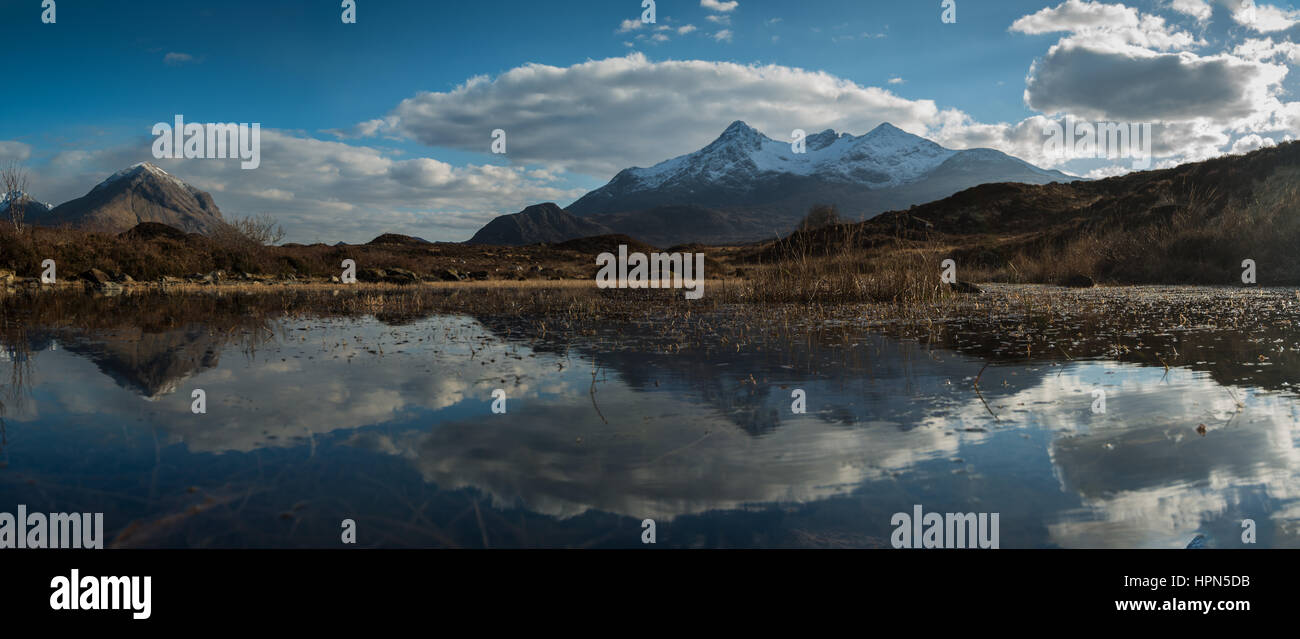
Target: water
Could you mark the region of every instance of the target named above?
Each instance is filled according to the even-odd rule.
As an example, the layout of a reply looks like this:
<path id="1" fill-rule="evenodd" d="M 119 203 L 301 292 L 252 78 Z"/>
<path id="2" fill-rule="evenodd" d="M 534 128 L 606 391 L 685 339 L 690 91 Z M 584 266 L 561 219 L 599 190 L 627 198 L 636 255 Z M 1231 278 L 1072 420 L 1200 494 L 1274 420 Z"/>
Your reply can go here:
<path id="1" fill-rule="evenodd" d="M 1113 357 L 1082 357 L 1083 335 L 1057 353 L 1020 356 L 1017 338 L 978 327 L 958 328 L 928 343 L 857 329 L 829 338 L 800 334 L 680 350 L 665 346 L 665 325 L 616 326 L 585 336 L 539 335 L 513 320 L 438 315 L 388 324 L 375 319 L 279 318 L 266 323 L 198 322 L 158 330 L 49 328 L 30 332 L 22 345 L 10 344 L 1 363 L 17 375 L 5 389 L 0 511 L 103 512 L 108 540 L 122 547 L 340 547 L 341 521 L 355 520 L 361 547 L 640 547 L 643 519 L 654 519 L 660 547 L 889 547 L 894 512 L 999 512 L 1001 547 L 1180 547 L 1204 533 L 1213 547 L 1242 547 L 1242 520 L 1255 521 L 1258 547 L 1300 547 L 1300 412 L 1288 375 L 1296 369 L 1296 336 L 1288 326 L 1268 335 L 1217 330 L 1132 334 Z M 1134 354 L 1172 341 L 1185 364 L 1169 367 Z M 191 412 L 194 389 L 206 392 L 206 415 Z M 792 414 L 793 390 L 806 392 L 807 413 Z M 506 414 L 493 414 L 493 389 L 506 391 Z M 1097 389 L 1106 391 L 1105 413 L 1094 411 Z"/>

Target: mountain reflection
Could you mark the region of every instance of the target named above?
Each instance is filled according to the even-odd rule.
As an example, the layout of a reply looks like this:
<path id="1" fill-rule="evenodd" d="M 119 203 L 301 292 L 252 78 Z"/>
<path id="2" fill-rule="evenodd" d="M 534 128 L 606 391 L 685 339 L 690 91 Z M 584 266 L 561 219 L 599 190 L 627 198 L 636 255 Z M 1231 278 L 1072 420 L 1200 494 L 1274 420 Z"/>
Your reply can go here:
<path id="1" fill-rule="evenodd" d="M 7 468 L 0 470 L 0 493 L 6 501 L 39 502 L 33 490 L 4 476 L 21 470 L 57 488 L 59 502 L 89 508 L 95 493 L 71 487 L 79 478 L 137 472 L 114 467 L 112 451 L 138 445 L 138 432 L 154 438 L 160 460 L 228 490 L 266 491 L 268 501 L 316 504 L 320 523 L 349 516 L 387 521 L 405 517 L 376 502 L 349 500 L 358 477 L 381 473 L 399 489 L 482 495 L 502 520 L 518 510 L 573 529 L 592 526 L 592 514 L 662 521 L 695 541 L 730 518 L 782 513 L 731 535 L 723 545 L 816 545 L 836 538 L 850 545 L 874 545 L 890 536 L 889 515 L 923 502 L 928 510 L 1002 512 L 1003 546 L 1180 547 L 1199 532 L 1224 547 L 1239 547 L 1240 520 L 1255 519 L 1261 546 L 1300 546 L 1300 455 L 1297 451 L 1297 407 L 1287 379 L 1294 366 L 1289 353 L 1279 353 L 1268 368 L 1248 355 L 1260 340 L 1221 332 L 1179 336 L 1177 346 L 1205 363 L 1169 368 L 1106 358 L 1016 358 L 1004 344 L 949 336 L 929 344 L 859 331 L 829 339 L 786 340 L 774 335 L 739 348 L 662 349 L 663 326 L 636 326 L 578 339 L 532 334 L 507 319 L 434 316 L 393 321 L 287 317 L 133 326 L 57 327 L 5 337 L 5 359 L 27 368 L 21 382 L 29 401 L 5 403 Z M 71 470 L 34 461 L 61 444 L 60 434 L 87 430 L 100 439 Z M 143 521 L 159 515 L 147 489 L 124 477 L 121 492 L 145 491 L 138 502 L 124 498 L 121 517 Z M 282 531 L 226 532 L 217 545 L 296 545 Z M 336 480 L 263 482 L 301 472 L 302 463 Z M 207 392 L 207 414 L 190 413 L 190 390 Z M 428 513 L 429 527 L 463 519 L 451 511 Z M 793 389 L 807 393 L 807 414 L 791 413 Z M 492 391 L 506 390 L 507 413 L 491 413 Z M 1097 389 L 1107 392 L 1106 413 L 1091 411 Z M 218 519 L 200 519 L 208 529 L 229 525 Z M 427 544 L 445 544 L 447 538 L 428 533 Z M 632 532 L 614 545 L 636 545 Z"/>

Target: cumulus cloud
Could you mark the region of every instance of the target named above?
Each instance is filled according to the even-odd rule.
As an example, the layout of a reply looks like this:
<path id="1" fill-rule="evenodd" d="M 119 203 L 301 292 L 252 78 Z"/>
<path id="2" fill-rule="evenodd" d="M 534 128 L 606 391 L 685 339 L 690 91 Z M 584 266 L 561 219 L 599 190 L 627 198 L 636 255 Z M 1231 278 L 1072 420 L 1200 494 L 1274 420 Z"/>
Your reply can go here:
<path id="1" fill-rule="evenodd" d="M 1282 66 L 1249 61 L 1229 55 L 1199 56 L 1189 53 L 1158 53 L 1136 47 L 1097 47 L 1070 39 L 1052 47 L 1046 56 L 1032 66 L 1025 91 L 1026 104 L 1044 113 L 1069 112 L 1086 117 L 1140 122 L 1207 118 L 1222 122 L 1229 122 L 1251 116 L 1267 99 L 1271 88 L 1279 84 L 1288 71 Z"/>
<path id="2" fill-rule="evenodd" d="M 739 2 L 734 0 L 730 1 L 710 0 L 701 0 L 699 5 L 707 10 L 721 12 L 730 12 L 738 8 Z"/>
<path id="3" fill-rule="evenodd" d="M 729 29 L 725 29 L 719 31 L 713 35 L 714 39 L 721 42 L 731 42 L 733 38 L 733 32 Z"/>
<path id="4" fill-rule="evenodd" d="M 1212 14 L 1212 8 L 1207 0 L 1173 0 L 1170 4 L 1170 8 L 1175 11 L 1192 17 L 1201 22 L 1209 20 Z"/>
<path id="5" fill-rule="evenodd" d="M 432 147 L 483 150 L 488 132 L 499 127 L 510 132 L 510 161 L 561 166 L 603 179 L 628 166 L 648 166 L 668 158 L 696 150 L 716 138 L 729 123 L 740 118 L 763 131 L 828 128 L 863 133 L 886 121 L 920 135 L 937 122 L 939 110 L 933 101 L 904 99 L 883 88 L 862 86 L 826 73 L 775 65 L 753 65 L 695 60 L 652 61 L 636 52 L 625 57 L 591 61 L 565 67 L 531 64 L 512 69 L 495 78 L 477 77 L 449 91 L 420 93 L 401 102 L 389 115 L 393 130 Z"/>
<path id="6" fill-rule="evenodd" d="M 930 136 L 936 141 L 951 148 L 994 148 L 1042 167 L 1061 167 L 1076 158 L 1059 156 L 1048 149 L 1045 130 L 1065 125 L 1065 118 L 1035 115 L 1015 123 L 981 123 L 973 121 L 968 115 L 953 111 L 943 111 L 940 118 L 943 124 Z M 1166 168 L 1178 163 L 1208 159 L 1222 154 L 1222 150 L 1231 138 L 1223 129 L 1203 120 L 1195 120 L 1186 122 L 1152 123 L 1150 136 L 1152 158 L 1178 158 L 1179 162 L 1159 162 L 1152 168 Z M 1107 177 L 1132 171 L 1132 159 L 1122 159 L 1106 167 L 1083 170 L 1079 175 L 1087 177 Z"/>
<path id="7" fill-rule="evenodd" d="M 1271 138 L 1263 137 L 1257 134 L 1250 134 L 1239 139 L 1233 143 L 1230 153 L 1237 154 L 1247 153 L 1262 148 L 1276 146 L 1276 141 Z"/>
<path id="8" fill-rule="evenodd" d="M 1184 50 L 1204 43 L 1188 33 L 1168 25 L 1163 17 L 1142 14 L 1136 9 L 1120 4 L 1109 4 L 1080 0 L 1068 0 L 1059 6 L 1046 8 L 1018 19 L 1009 28 L 1013 32 L 1035 35 L 1063 32 L 1073 34 L 1079 41 L 1112 47 L 1131 45 L 1162 50 Z"/>
<path id="9" fill-rule="evenodd" d="M 1262 4 L 1249 0 L 1244 0 L 1240 2 L 1229 2 L 1228 6 L 1232 9 L 1232 17 L 1235 22 L 1261 33 L 1270 33 L 1286 30 L 1300 23 L 1300 11 L 1286 10 L 1270 4 Z"/>
<path id="10" fill-rule="evenodd" d="M 1218 52 L 1201 51 L 1208 43 L 1167 23 L 1163 17 L 1143 13 L 1127 5 L 1080 0 L 1070 0 L 1015 20 L 1009 30 L 1030 35 L 1060 33 L 1060 39 L 1029 67 L 1024 95 L 1026 105 L 1045 116 L 1152 124 L 1157 168 L 1221 156 L 1234 139 L 1246 146 L 1250 136 L 1300 126 L 1300 105 L 1282 102 L 1288 66 L 1298 59 L 1296 47 L 1287 40 L 1249 39 Z M 952 139 L 987 139 L 989 145 L 1049 167 L 1060 161 L 1041 157 L 1032 142 L 1040 115 L 1016 124 L 987 125 L 965 121 L 944 130 Z M 1213 6 L 1203 0 L 1174 0 L 1161 6 L 1206 23 L 1213 15 Z M 1125 166 L 1084 167 L 1086 174 L 1100 176 L 1126 171 Z M 1276 13 L 1260 4 L 1256 14 L 1267 16 L 1262 24 L 1274 24 Z M 1235 18 L 1244 20 L 1239 3 L 1228 2 Z"/>
<path id="11" fill-rule="evenodd" d="M 1045 8 L 1033 14 L 1022 17 L 1012 24 L 1011 30 L 1028 34 L 1039 34 L 1064 31 L 1075 32 L 1091 29 L 1123 27 L 1136 27 L 1138 23 L 1138 10 L 1119 4 L 1108 4 L 1079 0 L 1066 0 L 1068 1 L 1055 7 Z"/>

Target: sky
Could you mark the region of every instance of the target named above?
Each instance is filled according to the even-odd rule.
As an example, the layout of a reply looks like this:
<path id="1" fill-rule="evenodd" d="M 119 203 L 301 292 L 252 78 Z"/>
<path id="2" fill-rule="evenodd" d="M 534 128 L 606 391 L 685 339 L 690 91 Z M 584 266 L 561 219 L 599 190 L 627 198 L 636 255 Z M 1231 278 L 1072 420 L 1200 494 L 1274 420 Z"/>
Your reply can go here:
<path id="1" fill-rule="evenodd" d="M 1043 167 L 1094 178 L 1132 171 L 1131 160 L 1054 154 L 1045 143 L 1045 125 L 1064 120 L 1151 124 L 1155 167 L 1167 167 L 1287 141 L 1300 134 L 1300 104 L 1290 69 L 1300 63 L 1300 11 L 1287 2 L 1240 0 L 1151 0 L 1125 3 L 958 0 L 909 1 L 835 0 L 659 0 L 652 24 L 643 21 L 643 0 L 513 0 L 446 3 L 421 0 L 356 0 L 356 23 L 343 23 L 341 0 L 212 0 L 105 2 L 97 0 L 0 0 L 0 72 L 12 89 L 0 103 L 0 161 L 17 160 L 29 167 L 32 197 L 55 204 L 81 196 L 114 171 L 148 160 L 212 195 L 226 217 L 267 214 L 281 222 L 291 242 L 363 242 L 388 231 L 439 241 L 464 241 L 491 218 L 549 200 L 565 206 L 630 166 L 648 166 L 708 145 L 734 120 L 743 120 L 774 139 L 788 140 L 793 129 L 863 134 L 884 121 L 953 149 L 992 147 Z M 237 159 L 155 159 L 153 126 L 179 115 L 189 122 L 259 123 L 262 164 L 246 171 Z M 497 129 L 505 131 L 505 154 L 490 152 Z M 54 23 L 42 22 L 42 3 L 54 2 Z"/>

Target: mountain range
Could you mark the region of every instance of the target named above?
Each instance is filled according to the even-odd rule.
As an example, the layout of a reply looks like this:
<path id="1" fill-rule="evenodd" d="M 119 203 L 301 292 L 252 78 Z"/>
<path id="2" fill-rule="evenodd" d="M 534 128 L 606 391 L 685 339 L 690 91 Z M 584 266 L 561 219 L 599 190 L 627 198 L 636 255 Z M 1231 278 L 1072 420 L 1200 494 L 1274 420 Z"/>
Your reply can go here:
<path id="1" fill-rule="evenodd" d="M 644 168 L 622 169 L 609 183 L 581 197 L 563 211 L 547 204 L 544 212 L 534 207 L 492 220 L 469 243 L 537 243 L 572 238 L 571 232 L 586 232 L 592 223 L 608 231 L 627 234 L 661 247 L 685 243 L 725 244 L 770 239 L 790 232 L 814 204 L 834 204 L 845 218 L 858 221 L 885 212 L 938 200 L 974 186 L 989 183 L 1045 184 L 1078 180 L 1058 171 L 1042 169 L 999 151 L 988 149 L 953 150 L 885 123 L 860 137 L 828 130 L 806 137 L 804 152 L 796 153 L 790 143 L 775 141 L 739 120 L 703 149 Z"/>
<path id="2" fill-rule="evenodd" d="M 953 150 L 885 123 L 860 137 L 828 130 L 806 137 L 804 152 L 795 152 L 790 143 L 775 141 L 739 120 L 703 149 L 649 167 L 622 169 L 609 183 L 581 197 L 565 209 L 547 202 L 493 219 L 469 240 L 468 244 L 519 245 L 560 242 L 581 237 L 623 234 L 656 246 L 667 247 L 686 243 L 733 244 L 770 239 L 788 234 L 815 204 L 835 204 L 843 218 L 853 221 L 938 200 L 978 185 L 993 183 L 1044 184 L 1077 180 L 1059 171 L 1045 170 L 993 149 Z M 211 196 L 145 161 L 114 173 L 81 197 L 52 208 L 29 199 L 27 222 L 43 226 L 67 225 L 83 229 L 119 233 L 145 222 L 162 223 L 189 233 L 209 234 L 226 223 Z"/>

